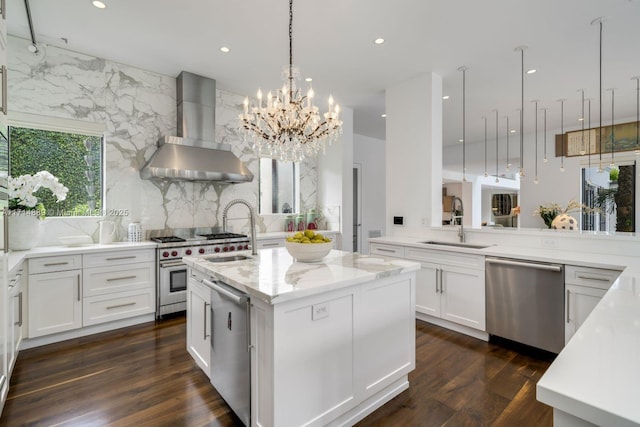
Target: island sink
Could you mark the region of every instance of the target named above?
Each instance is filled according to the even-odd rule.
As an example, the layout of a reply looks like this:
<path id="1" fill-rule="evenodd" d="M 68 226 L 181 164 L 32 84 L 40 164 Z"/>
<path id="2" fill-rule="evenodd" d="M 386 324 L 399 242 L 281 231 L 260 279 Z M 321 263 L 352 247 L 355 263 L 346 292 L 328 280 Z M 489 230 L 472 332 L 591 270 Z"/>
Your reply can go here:
<path id="1" fill-rule="evenodd" d="M 488 247 L 492 245 L 475 244 L 467 243 L 450 242 L 434 241 L 426 241 L 422 242 L 417 242 L 423 244 L 435 245 L 448 246 L 468 248 L 477 249 L 483 249 Z"/>

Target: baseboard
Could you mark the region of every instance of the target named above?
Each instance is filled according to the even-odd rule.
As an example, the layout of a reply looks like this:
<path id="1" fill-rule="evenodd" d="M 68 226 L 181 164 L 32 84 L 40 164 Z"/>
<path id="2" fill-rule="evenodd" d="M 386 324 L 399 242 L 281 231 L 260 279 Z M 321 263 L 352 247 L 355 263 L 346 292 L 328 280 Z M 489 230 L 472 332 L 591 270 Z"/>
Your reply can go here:
<path id="1" fill-rule="evenodd" d="M 418 312 L 416 312 L 416 319 L 417 319 L 461 333 L 484 341 L 489 341 L 489 334 L 483 331 L 482 331 L 452 322 L 442 319 L 434 317 Z"/>

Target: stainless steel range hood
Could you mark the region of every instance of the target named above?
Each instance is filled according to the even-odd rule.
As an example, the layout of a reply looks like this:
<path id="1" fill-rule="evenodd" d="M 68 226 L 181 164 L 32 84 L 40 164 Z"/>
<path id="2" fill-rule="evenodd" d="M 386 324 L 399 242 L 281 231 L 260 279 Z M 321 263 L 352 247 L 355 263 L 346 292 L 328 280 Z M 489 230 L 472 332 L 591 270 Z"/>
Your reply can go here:
<path id="1" fill-rule="evenodd" d="M 142 179 L 162 179 L 196 181 L 216 181 L 232 183 L 251 182 L 254 176 L 243 163 L 230 150 L 229 145 L 215 144 L 215 118 L 216 84 L 215 80 L 182 71 L 177 78 L 177 136 L 165 136 L 159 139 L 158 148 L 139 172 Z"/>

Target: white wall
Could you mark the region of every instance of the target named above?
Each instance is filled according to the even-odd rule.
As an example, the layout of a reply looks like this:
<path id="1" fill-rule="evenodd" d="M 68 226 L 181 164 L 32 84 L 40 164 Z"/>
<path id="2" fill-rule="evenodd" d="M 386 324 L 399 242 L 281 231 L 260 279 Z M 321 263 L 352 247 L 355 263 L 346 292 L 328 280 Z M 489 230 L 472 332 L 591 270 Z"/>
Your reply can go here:
<path id="1" fill-rule="evenodd" d="M 433 73 L 428 73 L 401 83 L 386 90 L 386 189 L 387 199 L 386 216 L 387 234 L 413 230 L 434 226 L 441 226 L 442 214 L 442 77 Z M 405 228 L 399 228 L 393 225 L 393 216 L 404 216 Z"/>
<path id="2" fill-rule="evenodd" d="M 385 152 L 385 141 L 356 134 L 354 134 L 354 163 L 361 165 L 361 211 L 362 215 L 361 238 L 361 247 L 359 252 L 368 253 L 367 239 L 371 230 L 380 230 L 382 236 L 386 234 L 385 227 L 386 196 L 385 185 L 386 175 Z"/>

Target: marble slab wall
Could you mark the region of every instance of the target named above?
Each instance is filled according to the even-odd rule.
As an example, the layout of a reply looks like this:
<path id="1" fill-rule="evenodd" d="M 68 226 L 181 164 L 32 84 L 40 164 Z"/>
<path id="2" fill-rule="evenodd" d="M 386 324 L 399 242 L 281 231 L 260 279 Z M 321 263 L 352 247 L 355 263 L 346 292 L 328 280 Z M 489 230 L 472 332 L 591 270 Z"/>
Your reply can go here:
<path id="1" fill-rule="evenodd" d="M 138 171 L 155 150 L 160 135 L 176 135 L 176 79 L 108 60 L 50 46 L 41 45 L 41 51 L 37 56 L 25 49 L 29 41 L 9 36 L 8 51 L 8 81 L 9 111 L 105 124 L 105 179 L 106 209 L 127 210 L 129 215 L 106 217 L 71 217 L 46 219 L 38 245 L 56 245 L 60 236 L 87 234 L 97 243 L 99 220 L 113 220 L 117 226 L 116 241 L 125 240 L 128 223 L 140 221 L 143 230 L 184 227 L 215 226 L 221 224 L 222 210 L 233 199 L 242 198 L 257 206 L 259 186 L 257 177 L 251 183 L 235 184 L 141 180 Z M 226 143 L 258 178 L 258 160 L 247 143 L 243 142 L 237 128 L 237 115 L 241 112 L 243 96 L 218 89 L 216 107 L 216 143 Z M 303 211 L 317 207 L 317 172 L 315 160 L 308 160 L 301 167 L 301 205 Z M 248 231 L 249 223 L 244 206 L 236 206 L 229 211 L 229 225 L 237 232 Z M 257 217 L 257 232 L 281 231 L 284 217 L 280 214 Z"/>

